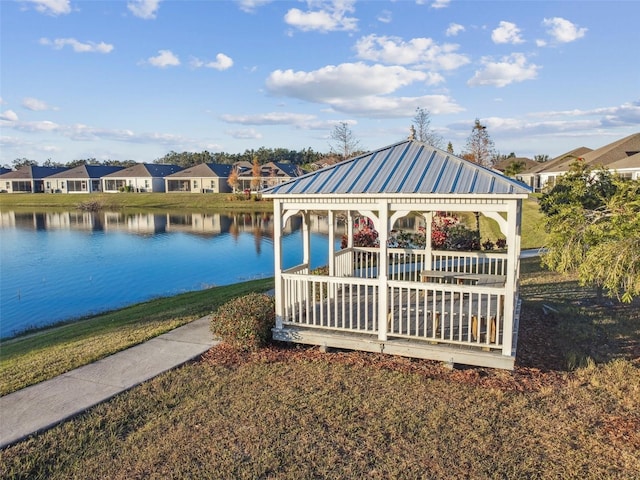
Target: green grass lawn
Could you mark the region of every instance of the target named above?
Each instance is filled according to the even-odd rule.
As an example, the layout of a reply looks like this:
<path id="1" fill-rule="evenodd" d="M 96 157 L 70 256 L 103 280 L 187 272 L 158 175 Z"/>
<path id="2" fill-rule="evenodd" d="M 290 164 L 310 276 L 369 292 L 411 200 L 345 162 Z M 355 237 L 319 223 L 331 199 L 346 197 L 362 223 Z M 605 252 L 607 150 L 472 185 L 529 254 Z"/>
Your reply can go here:
<path id="1" fill-rule="evenodd" d="M 0 396 L 71 370 L 147 340 L 196 319 L 212 313 L 216 308 L 232 298 L 252 292 L 262 292 L 273 288 L 273 278 L 218 287 L 152 300 L 51 328 L 47 328 L 2 342 L 0 350 Z"/>
<path id="2" fill-rule="evenodd" d="M 250 479 L 351 478 L 518 479 L 523 478 L 632 479 L 640 470 L 640 306 L 599 301 L 592 290 L 579 287 L 575 280 L 542 270 L 535 258 L 522 264 L 522 311 L 516 369 L 512 372 L 479 368 L 448 369 L 440 363 L 364 353 L 336 351 L 324 355 L 315 348 L 276 345 L 245 355 L 219 344 L 198 360 L 166 373 L 52 429 L 3 450 L 0 462 L 1 478 L 111 478 L 227 478 Z"/>
<path id="3" fill-rule="evenodd" d="M 173 210 L 177 209 L 255 211 L 271 211 L 273 207 L 271 201 L 257 200 L 254 195 L 248 200 L 242 195 L 237 195 L 225 193 L 211 194 L 183 193 L 119 193 L 113 194 L 98 193 L 94 194 L 0 194 L 0 208 L 16 207 L 71 208 L 75 208 L 79 205 L 90 202 L 95 202 L 105 209 L 156 209 Z"/>

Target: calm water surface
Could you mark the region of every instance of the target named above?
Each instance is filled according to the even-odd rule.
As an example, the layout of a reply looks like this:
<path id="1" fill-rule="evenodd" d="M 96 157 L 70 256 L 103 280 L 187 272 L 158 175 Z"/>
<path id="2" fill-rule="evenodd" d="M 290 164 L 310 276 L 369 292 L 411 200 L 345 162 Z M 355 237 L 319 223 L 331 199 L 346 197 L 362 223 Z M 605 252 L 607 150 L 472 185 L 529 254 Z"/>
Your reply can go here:
<path id="1" fill-rule="evenodd" d="M 28 328 L 37 327 L 117 308 L 153 298 L 253 279 L 273 276 L 274 264 L 272 216 L 264 213 L 232 215 L 189 213 L 126 214 L 115 212 L 86 213 L 74 212 L 25 212 L 3 211 L 0 215 L 0 337 L 7 337 Z M 302 261 L 300 224 L 295 220 L 289 224 L 283 242 L 283 262 L 286 268 Z M 325 219 L 316 218 L 314 222 L 312 264 L 318 266 L 327 263 L 328 239 Z"/>

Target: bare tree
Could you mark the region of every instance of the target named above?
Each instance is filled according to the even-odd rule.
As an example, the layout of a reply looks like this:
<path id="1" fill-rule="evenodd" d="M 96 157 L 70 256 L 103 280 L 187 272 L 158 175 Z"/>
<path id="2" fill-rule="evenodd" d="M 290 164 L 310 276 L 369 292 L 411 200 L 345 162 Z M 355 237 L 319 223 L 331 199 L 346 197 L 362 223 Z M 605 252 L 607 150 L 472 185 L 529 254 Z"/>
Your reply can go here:
<path id="1" fill-rule="evenodd" d="M 487 167 L 493 166 L 496 156 L 495 146 L 487 131 L 485 126 L 480 123 L 479 119 L 476 119 L 472 132 L 468 138 L 465 149 L 464 157 L 474 162 Z"/>
<path id="2" fill-rule="evenodd" d="M 413 119 L 414 123 L 413 126 L 416 132 L 416 140 L 433 146 L 437 148 L 442 148 L 444 141 L 444 139 L 431 128 L 431 117 L 429 111 L 421 107 L 416 107 L 416 114 Z"/>
<path id="3" fill-rule="evenodd" d="M 347 122 L 341 122 L 336 125 L 330 135 L 330 138 L 334 141 L 330 145 L 332 151 L 342 156 L 344 160 L 351 157 L 357 150 L 358 152 L 360 142 L 355 137 Z"/>

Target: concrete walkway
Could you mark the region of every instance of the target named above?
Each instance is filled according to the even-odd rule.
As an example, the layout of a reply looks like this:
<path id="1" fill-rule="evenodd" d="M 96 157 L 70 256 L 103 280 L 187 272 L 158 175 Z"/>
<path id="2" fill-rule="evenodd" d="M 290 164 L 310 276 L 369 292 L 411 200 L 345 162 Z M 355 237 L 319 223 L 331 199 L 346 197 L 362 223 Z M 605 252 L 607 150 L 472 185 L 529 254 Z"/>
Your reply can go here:
<path id="1" fill-rule="evenodd" d="M 21 440 L 34 433 L 43 431 L 151 378 L 196 358 L 217 343 L 209 329 L 209 317 L 204 317 L 146 342 L 48 380 L 12 393 L 0 398 L 0 449 Z"/>

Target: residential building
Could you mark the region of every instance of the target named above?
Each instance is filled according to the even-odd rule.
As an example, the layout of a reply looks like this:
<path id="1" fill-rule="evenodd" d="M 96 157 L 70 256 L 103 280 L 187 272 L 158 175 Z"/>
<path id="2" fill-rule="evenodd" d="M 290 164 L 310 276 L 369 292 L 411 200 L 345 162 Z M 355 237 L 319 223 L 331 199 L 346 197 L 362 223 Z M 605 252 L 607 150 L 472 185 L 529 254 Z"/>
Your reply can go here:
<path id="1" fill-rule="evenodd" d="M 123 167 L 116 166 L 94 165 L 81 165 L 49 176 L 46 180 L 46 190 L 56 193 L 93 193 L 102 191 L 102 177 L 120 171 Z"/>
<path id="2" fill-rule="evenodd" d="M 50 181 L 46 179 L 50 176 L 67 170 L 67 167 L 44 167 L 27 165 L 0 175 L 0 191 L 10 193 L 39 193 L 50 192 L 52 189 Z"/>
<path id="3" fill-rule="evenodd" d="M 124 191 L 141 192 L 165 192 L 165 177 L 166 177 L 179 171 L 183 168 L 177 165 L 140 163 L 111 174 L 104 176 L 102 180 L 103 186 L 103 191 L 112 193 Z"/>

